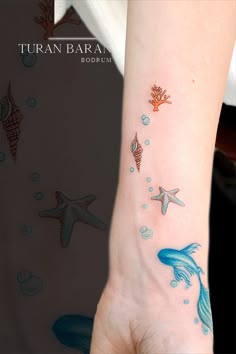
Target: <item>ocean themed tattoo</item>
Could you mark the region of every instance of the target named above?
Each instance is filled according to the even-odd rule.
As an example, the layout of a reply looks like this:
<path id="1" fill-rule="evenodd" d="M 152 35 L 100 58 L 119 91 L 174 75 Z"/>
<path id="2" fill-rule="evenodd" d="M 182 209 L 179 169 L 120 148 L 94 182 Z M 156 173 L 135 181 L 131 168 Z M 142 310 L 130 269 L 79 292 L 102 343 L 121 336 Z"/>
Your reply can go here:
<path id="1" fill-rule="evenodd" d="M 140 167 L 142 156 L 143 149 L 141 145 L 138 140 L 137 133 L 136 133 L 134 138 L 131 143 L 131 147 L 130 148 L 134 158 L 138 172 L 140 171 Z"/>
<path id="2" fill-rule="evenodd" d="M 171 202 L 180 206 L 185 206 L 184 202 L 177 198 L 176 195 L 180 190 L 178 188 L 168 191 L 163 188 L 164 187 L 159 187 L 160 194 L 152 197 L 150 198 L 153 200 L 161 201 L 162 205 L 162 214 L 165 215 L 167 211 L 168 205 Z"/>
<path id="3" fill-rule="evenodd" d="M 11 155 L 15 163 L 16 160 L 17 148 L 20 135 L 20 125 L 23 118 L 23 116 L 20 110 L 16 105 L 13 97 L 11 88 L 11 84 L 9 83 L 7 94 L 1 99 L 0 104 L 0 120 L 2 124 L 2 126 L 6 134 L 6 135 L 10 149 Z"/>
<path id="4" fill-rule="evenodd" d="M 159 111 L 159 107 L 160 105 L 165 103 L 170 104 L 172 104 L 172 102 L 167 100 L 170 98 L 170 95 L 166 95 L 166 90 L 164 90 L 159 86 L 153 85 L 151 94 L 152 98 L 153 99 L 148 101 L 148 102 L 153 105 L 153 111 Z"/>
<path id="5" fill-rule="evenodd" d="M 150 118 L 148 116 L 144 115 L 141 116 L 142 124 L 146 126 L 150 124 Z"/>
<path id="6" fill-rule="evenodd" d="M 90 348 L 92 335 L 93 325 L 93 319 L 85 316 L 74 314 L 76 315 L 65 315 L 58 318 L 52 326 L 52 330 L 59 342 L 64 345 L 78 350 L 84 354 L 90 354 Z"/>
<path id="7" fill-rule="evenodd" d="M 56 194 L 57 203 L 57 207 L 48 210 L 42 211 L 38 215 L 42 217 L 55 218 L 59 220 L 61 224 L 61 234 L 60 238 L 61 246 L 64 248 L 68 247 L 70 242 L 73 230 L 74 224 L 77 222 L 81 222 L 89 225 L 101 230 L 107 230 L 107 225 L 100 220 L 87 209 L 89 205 L 96 200 L 96 195 L 89 195 L 78 199 L 72 200 L 68 198 L 61 192 L 57 191 Z"/>
<path id="8" fill-rule="evenodd" d="M 140 229 L 140 232 L 143 239 L 148 239 L 152 237 L 153 235 L 153 231 L 146 226 L 142 226 Z"/>
<path id="9" fill-rule="evenodd" d="M 188 246 L 180 250 L 172 249 L 168 248 L 166 249 L 162 249 L 157 255 L 158 259 L 164 264 L 173 268 L 175 280 L 177 282 L 184 281 L 187 286 L 192 286 L 191 282 L 190 277 L 196 275 L 199 282 L 200 288 L 197 306 L 198 315 L 205 328 L 206 327 L 212 331 L 213 324 L 212 323 L 212 319 L 211 308 L 210 304 L 209 291 L 204 286 L 201 279 L 201 275 L 204 274 L 203 271 L 197 264 L 191 255 L 197 251 L 200 246 L 198 243 L 193 243 Z"/>

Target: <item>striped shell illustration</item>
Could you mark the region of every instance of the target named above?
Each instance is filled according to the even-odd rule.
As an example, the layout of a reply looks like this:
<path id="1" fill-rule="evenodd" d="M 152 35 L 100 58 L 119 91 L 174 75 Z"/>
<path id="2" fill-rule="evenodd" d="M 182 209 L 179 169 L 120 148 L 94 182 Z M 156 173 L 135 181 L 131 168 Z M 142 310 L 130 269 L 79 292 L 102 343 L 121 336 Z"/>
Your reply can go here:
<path id="1" fill-rule="evenodd" d="M 134 157 L 136 165 L 138 172 L 140 171 L 140 167 L 142 156 L 143 149 L 141 145 L 138 140 L 137 136 L 137 132 L 135 136 L 135 137 L 131 144 L 131 151 Z"/>
<path id="2" fill-rule="evenodd" d="M 23 116 L 21 112 L 17 106 L 16 105 L 12 95 L 11 88 L 11 84 L 9 83 L 7 94 L 4 96 L 0 102 L 0 120 L 2 124 L 3 128 L 6 133 L 7 138 L 13 160 L 16 161 L 17 147 L 20 135 L 20 124 L 23 118 Z"/>

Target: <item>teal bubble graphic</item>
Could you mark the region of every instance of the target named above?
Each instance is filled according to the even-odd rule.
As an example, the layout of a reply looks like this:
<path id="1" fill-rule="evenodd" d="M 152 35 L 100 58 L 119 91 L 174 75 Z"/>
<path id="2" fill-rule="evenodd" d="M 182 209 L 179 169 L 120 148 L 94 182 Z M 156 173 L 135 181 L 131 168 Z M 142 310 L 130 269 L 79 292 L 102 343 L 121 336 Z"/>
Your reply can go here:
<path id="1" fill-rule="evenodd" d="M 143 233 L 146 231 L 147 231 L 147 226 L 143 226 L 140 228 L 140 232 Z"/>
<path id="2" fill-rule="evenodd" d="M 22 230 L 22 232 L 24 235 L 30 237 L 28 236 L 32 236 L 33 229 L 31 225 L 23 225 Z"/>
<path id="3" fill-rule="evenodd" d="M 186 285 L 185 288 L 187 290 L 191 287 L 188 285 Z"/>
<path id="4" fill-rule="evenodd" d="M 26 100 L 26 105 L 30 108 L 35 108 L 37 105 L 37 99 L 34 97 L 28 97 Z"/>
<path id="5" fill-rule="evenodd" d="M 148 208 L 148 204 L 144 204 L 142 205 L 143 209 L 147 209 Z"/>
<path id="6" fill-rule="evenodd" d="M 43 198 L 43 193 L 41 192 L 37 192 L 34 194 L 34 198 L 37 200 L 42 200 Z"/>
<path id="7" fill-rule="evenodd" d="M 187 299 L 185 299 L 184 302 L 184 304 L 189 304 L 190 301 Z"/>
<path id="8" fill-rule="evenodd" d="M 131 173 L 133 173 L 135 169 L 133 168 L 135 167 L 131 167 L 130 170 Z"/>
<path id="9" fill-rule="evenodd" d="M 151 192 L 153 191 L 153 187 L 149 187 L 148 189 L 150 193 Z"/>
<path id="10" fill-rule="evenodd" d="M 42 288 L 42 282 L 41 278 L 37 276 L 32 274 L 30 271 L 26 270 L 22 271 L 17 274 L 17 281 L 19 285 L 21 291 L 23 295 L 29 296 L 33 296 L 37 294 Z"/>
<path id="11" fill-rule="evenodd" d="M 31 178 L 32 182 L 36 183 L 40 181 L 40 174 L 38 172 L 34 172 L 31 174 Z"/>
<path id="12" fill-rule="evenodd" d="M 176 280 L 172 280 L 170 284 L 172 288 L 176 288 L 178 286 L 178 282 Z"/>
<path id="13" fill-rule="evenodd" d="M 207 327 L 203 325 L 202 328 L 203 333 L 206 335 L 208 335 L 209 331 Z"/>
<path id="14" fill-rule="evenodd" d="M 150 145 L 150 140 L 146 139 L 148 140 L 145 140 L 144 144 L 145 142 L 145 145 Z"/>
<path id="15" fill-rule="evenodd" d="M 143 125 L 147 126 L 147 124 L 148 126 L 150 122 L 150 118 L 148 116 L 144 115 L 143 114 L 141 118 Z"/>
<path id="16" fill-rule="evenodd" d="M 146 181 L 149 183 L 153 180 L 149 177 L 145 179 L 147 180 Z"/>
<path id="17" fill-rule="evenodd" d="M 195 318 L 194 321 L 195 324 L 198 324 L 199 323 L 199 319 L 197 318 Z"/>
<path id="18" fill-rule="evenodd" d="M 146 226 L 142 226 L 140 229 L 140 231 L 142 238 L 147 239 L 151 238 L 153 235 L 153 231 Z"/>
<path id="19" fill-rule="evenodd" d="M 6 154 L 4 152 L 0 152 L 0 162 L 4 162 L 6 159 Z"/>
<path id="20" fill-rule="evenodd" d="M 28 68 L 32 67 L 36 64 L 37 60 L 37 54 L 35 53 L 29 53 L 25 47 L 22 54 L 21 52 L 21 57 L 23 65 Z"/>

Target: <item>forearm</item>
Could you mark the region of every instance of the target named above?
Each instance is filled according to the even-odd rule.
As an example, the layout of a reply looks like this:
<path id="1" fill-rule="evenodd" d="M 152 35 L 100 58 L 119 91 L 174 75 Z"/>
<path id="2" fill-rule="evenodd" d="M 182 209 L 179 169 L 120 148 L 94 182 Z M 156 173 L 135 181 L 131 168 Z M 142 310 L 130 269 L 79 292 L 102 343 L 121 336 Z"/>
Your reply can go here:
<path id="1" fill-rule="evenodd" d="M 191 274 L 187 271 L 187 278 L 177 281 L 178 289 L 173 290 L 170 285 L 171 281 L 176 279 L 174 272 L 175 264 L 172 259 L 167 265 L 163 260 L 159 252 L 167 248 L 180 250 L 193 243 L 202 245 L 195 253 L 189 255 L 206 274 L 200 274 L 201 280 L 207 289 L 208 219 L 212 160 L 219 113 L 235 36 L 235 3 L 231 1 L 129 1 L 123 112 L 123 128 L 119 185 L 111 232 L 110 255 L 110 281 L 121 281 L 124 276 L 126 280 L 121 286 L 124 292 L 134 282 L 139 282 L 142 292 L 133 287 L 133 295 L 137 302 L 141 303 L 151 294 L 153 303 L 161 298 L 160 292 L 170 306 L 164 310 L 168 314 L 171 308 L 179 319 L 175 321 L 191 327 L 195 317 L 199 317 L 197 306 L 199 294 L 199 274 Z M 150 90 L 154 84 L 161 87 L 170 97 L 155 112 Z M 179 189 L 175 196 L 179 199 L 171 202 L 165 207 L 161 194 L 160 187 L 168 191 Z M 140 146 L 139 156 L 129 147 L 137 134 Z M 151 119 L 148 125 L 143 125 L 142 114 L 147 116 Z M 154 233 L 143 233 L 139 230 L 144 225 Z M 188 283 L 188 277 L 191 281 L 191 289 L 187 294 L 184 286 Z M 184 307 L 183 302 L 186 298 L 190 301 L 189 305 Z M 148 140 L 150 145 L 144 144 Z"/>

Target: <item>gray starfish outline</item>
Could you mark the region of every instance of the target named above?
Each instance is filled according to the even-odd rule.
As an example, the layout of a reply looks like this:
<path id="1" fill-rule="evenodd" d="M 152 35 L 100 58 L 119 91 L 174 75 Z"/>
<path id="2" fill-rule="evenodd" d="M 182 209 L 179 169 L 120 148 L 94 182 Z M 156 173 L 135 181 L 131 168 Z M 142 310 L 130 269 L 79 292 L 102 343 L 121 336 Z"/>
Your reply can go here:
<path id="1" fill-rule="evenodd" d="M 39 216 L 42 217 L 57 218 L 61 223 L 61 230 L 60 241 L 63 248 L 67 248 L 70 242 L 73 230 L 74 224 L 77 222 L 81 222 L 89 225 L 101 230 L 107 230 L 107 225 L 100 220 L 88 210 L 88 206 L 96 199 L 96 195 L 89 195 L 78 199 L 72 200 L 66 197 L 62 192 L 56 191 L 57 207 L 39 212 Z"/>
<path id="2" fill-rule="evenodd" d="M 168 205 L 171 202 L 180 206 L 184 207 L 185 205 L 185 203 L 176 197 L 176 194 L 181 190 L 178 188 L 176 188 L 172 190 L 168 191 L 163 188 L 164 187 L 159 187 L 160 193 L 159 195 L 151 197 L 151 200 L 156 200 L 161 201 L 162 205 L 162 214 L 165 215 L 167 211 Z"/>

